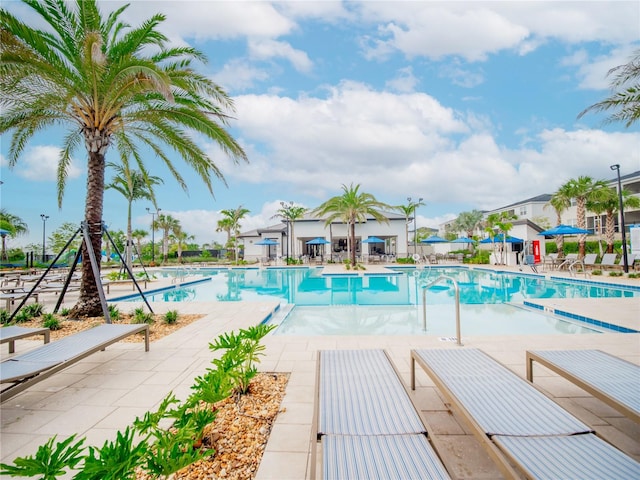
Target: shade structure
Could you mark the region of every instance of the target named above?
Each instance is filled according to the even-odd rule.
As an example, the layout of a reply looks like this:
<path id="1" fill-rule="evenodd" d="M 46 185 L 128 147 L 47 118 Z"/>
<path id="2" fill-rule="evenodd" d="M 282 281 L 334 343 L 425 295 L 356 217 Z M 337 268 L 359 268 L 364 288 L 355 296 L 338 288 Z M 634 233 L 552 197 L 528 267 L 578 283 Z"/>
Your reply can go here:
<path id="1" fill-rule="evenodd" d="M 269 246 L 278 245 L 278 242 L 270 239 L 265 239 L 255 243 L 255 245 L 267 245 Z"/>
<path id="2" fill-rule="evenodd" d="M 382 243 L 386 242 L 384 240 L 374 236 L 375 237 L 368 237 L 367 239 L 363 240 L 362 239 L 362 243 Z"/>
<path id="3" fill-rule="evenodd" d="M 569 225 L 561 224 L 549 229 L 541 232 L 537 235 L 551 236 L 566 235 L 588 234 L 592 233 L 588 230 L 587 230 L 571 226 Z"/>
<path id="4" fill-rule="evenodd" d="M 330 244 L 331 242 L 323 238 L 319 237 L 318 237 L 306 242 L 307 245 L 319 245 Z"/>
<path id="5" fill-rule="evenodd" d="M 505 240 L 503 240 L 503 234 L 499 234 L 492 238 L 490 237 L 484 239 L 479 242 L 483 244 L 492 243 L 501 243 Z M 522 243 L 525 241 L 524 240 L 516 237 L 508 236 L 507 235 L 506 239 L 506 243 Z"/>
<path id="6" fill-rule="evenodd" d="M 0 229 L 0 235 L 5 236 L 5 235 L 9 235 L 11 232 L 7 230 L 3 229 Z"/>
<path id="7" fill-rule="evenodd" d="M 433 235 L 425 239 L 421 240 L 421 243 L 444 243 L 448 242 L 447 240 L 443 238 L 436 235 Z"/>
<path id="8" fill-rule="evenodd" d="M 474 240 L 467 237 L 460 237 L 449 243 L 465 243 L 463 244 L 475 243 L 475 241 Z"/>

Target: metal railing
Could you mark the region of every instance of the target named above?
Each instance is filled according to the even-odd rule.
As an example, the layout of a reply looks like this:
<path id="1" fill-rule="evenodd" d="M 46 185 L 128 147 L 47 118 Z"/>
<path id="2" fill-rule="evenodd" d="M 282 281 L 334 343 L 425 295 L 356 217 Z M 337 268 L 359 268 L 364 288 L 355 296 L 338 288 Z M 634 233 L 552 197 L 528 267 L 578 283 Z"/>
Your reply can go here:
<path id="1" fill-rule="evenodd" d="M 426 298 L 426 293 L 428 289 L 444 281 L 449 281 L 453 284 L 455 295 L 456 326 L 456 341 L 457 345 L 462 346 L 461 340 L 460 315 L 460 297 L 459 286 L 456 280 L 449 276 L 444 275 L 423 286 L 423 331 L 427 331 L 427 326 L 426 309 L 427 305 Z"/>

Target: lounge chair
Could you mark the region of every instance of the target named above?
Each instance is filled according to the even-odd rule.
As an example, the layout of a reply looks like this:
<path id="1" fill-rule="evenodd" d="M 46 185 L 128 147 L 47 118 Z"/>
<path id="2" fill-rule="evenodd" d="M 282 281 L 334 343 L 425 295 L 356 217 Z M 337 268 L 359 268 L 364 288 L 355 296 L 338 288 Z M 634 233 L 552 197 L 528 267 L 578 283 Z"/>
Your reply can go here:
<path id="1" fill-rule="evenodd" d="M 8 326 L 0 328 L 0 344 L 9 342 L 9 353 L 15 353 L 15 340 L 43 334 L 45 344 L 49 343 L 50 339 L 50 328 L 30 328 L 15 326 Z"/>
<path id="2" fill-rule="evenodd" d="M 417 478 L 426 479 L 445 479 L 450 478 L 428 439 L 426 429 L 393 365 L 383 350 L 337 350 L 318 352 L 317 386 L 312 437 L 314 443 L 320 440 L 322 447 L 322 479 L 399 479 Z M 311 478 L 315 479 L 316 467 L 316 447 L 312 451 Z"/>
<path id="3" fill-rule="evenodd" d="M 534 386 L 478 349 L 455 349 L 411 350 L 411 386 L 415 389 L 415 366 L 416 362 L 425 370 L 452 406 L 464 419 L 474 434 L 497 464 L 506 478 L 520 478 L 512 464 L 527 478 L 538 479 L 621 479 L 640 478 L 640 463 L 599 438 L 590 428 L 543 394 Z"/>
<path id="4" fill-rule="evenodd" d="M 570 265 L 574 263 L 578 258 L 578 254 L 576 253 L 571 253 L 566 255 L 563 259 L 558 259 L 559 263 L 556 265 L 556 269 L 559 270 L 566 268 L 568 269 Z"/>
<path id="5" fill-rule="evenodd" d="M 596 265 L 602 268 L 602 269 L 609 268 L 613 268 L 617 267 L 616 261 L 617 259 L 617 254 L 613 253 L 606 253 L 608 254 L 604 254 L 600 263 Z"/>
<path id="6" fill-rule="evenodd" d="M 145 351 L 149 351 L 149 326 L 145 324 L 104 324 L 57 340 L 20 355 L 15 356 L 0 363 L 0 383 L 9 385 L 0 392 L 0 401 L 4 401 L 31 386 L 86 357 L 128 336 L 141 332 L 145 332 Z"/>
<path id="7" fill-rule="evenodd" d="M 637 422 L 640 422 L 640 366 L 598 350 L 567 350 L 563 351 L 526 351 L 527 373 L 527 379 L 533 382 L 533 361 L 537 362 L 577 385 L 613 408 Z"/>

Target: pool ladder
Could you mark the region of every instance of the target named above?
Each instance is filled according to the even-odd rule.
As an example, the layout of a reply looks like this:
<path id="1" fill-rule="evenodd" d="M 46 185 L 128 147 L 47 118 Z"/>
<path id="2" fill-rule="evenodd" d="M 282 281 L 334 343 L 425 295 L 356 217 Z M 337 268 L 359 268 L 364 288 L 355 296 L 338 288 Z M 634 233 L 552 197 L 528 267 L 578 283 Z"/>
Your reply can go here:
<path id="1" fill-rule="evenodd" d="M 460 323 L 460 297 L 459 286 L 456 280 L 449 276 L 444 275 L 437 278 L 433 281 L 423 286 L 422 285 L 423 321 L 423 331 L 427 331 L 426 306 L 427 308 L 426 295 L 427 290 L 437 284 L 445 281 L 449 281 L 453 284 L 455 295 L 456 326 L 456 341 L 457 345 L 462 346 L 461 340 Z"/>

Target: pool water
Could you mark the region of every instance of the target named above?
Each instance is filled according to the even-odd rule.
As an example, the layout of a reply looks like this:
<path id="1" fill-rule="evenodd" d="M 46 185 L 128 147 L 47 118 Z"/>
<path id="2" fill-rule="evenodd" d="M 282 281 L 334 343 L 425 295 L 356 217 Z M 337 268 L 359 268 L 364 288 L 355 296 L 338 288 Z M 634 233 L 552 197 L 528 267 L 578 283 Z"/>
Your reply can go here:
<path id="1" fill-rule="evenodd" d="M 420 334 L 446 336 L 455 335 L 455 299 L 453 286 L 447 282 L 438 284 L 424 291 L 423 287 L 443 275 L 454 278 L 458 284 L 460 293 L 460 312 L 463 335 L 556 334 L 595 333 L 608 330 L 523 307 L 525 301 L 550 298 L 640 297 L 640 289 L 620 288 L 604 283 L 545 278 L 539 275 L 501 272 L 480 268 L 473 269 L 462 267 L 397 268 L 388 274 L 368 274 L 324 275 L 321 268 L 215 269 L 190 270 L 188 275 L 200 274 L 202 281 L 185 286 L 146 294 L 147 300 L 164 302 L 209 301 L 229 302 L 274 301 L 294 308 L 280 308 L 287 316 L 277 315 L 270 321 L 279 325 L 276 334 L 301 335 L 415 335 Z M 423 296 L 426 292 L 427 330 L 423 329 Z M 141 300 L 138 295 L 119 300 Z M 161 275 L 181 275 L 174 272 Z"/>

